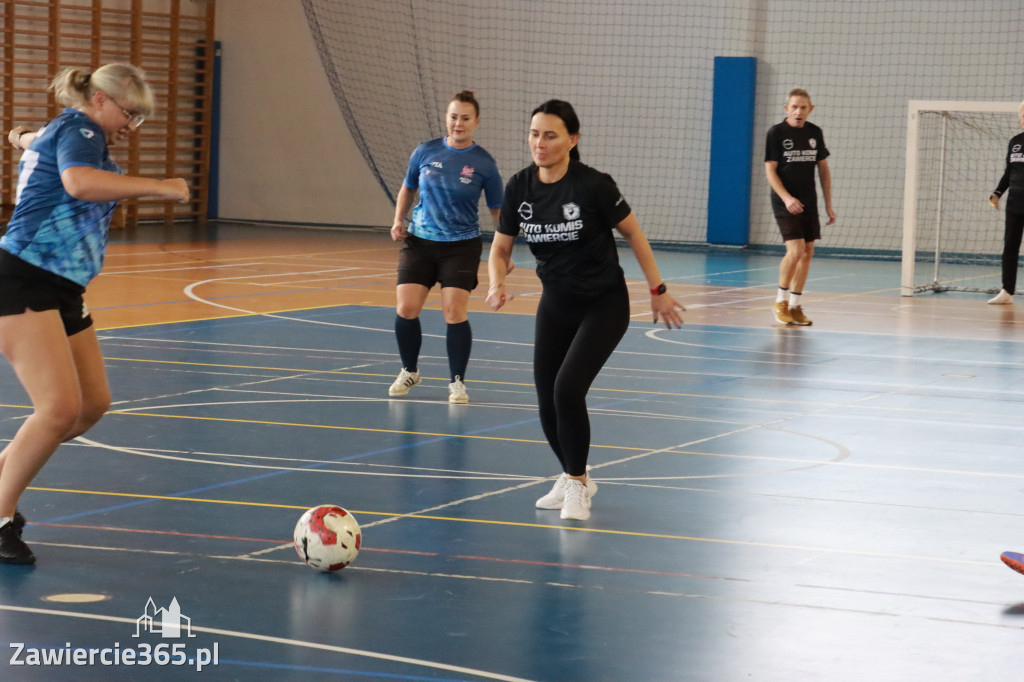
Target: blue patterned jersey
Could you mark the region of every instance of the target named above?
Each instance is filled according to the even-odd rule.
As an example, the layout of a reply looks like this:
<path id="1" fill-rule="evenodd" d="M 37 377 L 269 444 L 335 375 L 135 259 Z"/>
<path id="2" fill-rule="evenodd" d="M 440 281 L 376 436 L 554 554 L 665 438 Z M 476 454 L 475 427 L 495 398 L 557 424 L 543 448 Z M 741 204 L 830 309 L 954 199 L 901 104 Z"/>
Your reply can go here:
<path id="1" fill-rule="evenodd" d="M 109 156 L 105 134 L 101 127 L 80 111 L 68 108 L 39 132 L 20 160 L 16 205 L 6 233 L 0 240 L 0 248 L 36 266 L 85 287 L 102 269 L 110 220 L 117 202 L 88 202 L 73 198 L 64 188 L 60 175 L 66 168 L 82 166 L 120 173 L 120 168 Z"/>
<path id="2" fill-rule="evenodd" d="M 419 144 L 412 154 L 404 184 L 410 190 L 419 190 L 419 201 L 414 209 L 408 233 L 427 240 L 447 242 L 476 238 L 480 233 L 478 209 L 481 192 L 485 194 L 487 208 L 500 208 L 502 204 L 503 187 L 495 160 L 486 150 L 475 144 L 463 149 L 456 149 L 449 146 L 443 137 Z"/>

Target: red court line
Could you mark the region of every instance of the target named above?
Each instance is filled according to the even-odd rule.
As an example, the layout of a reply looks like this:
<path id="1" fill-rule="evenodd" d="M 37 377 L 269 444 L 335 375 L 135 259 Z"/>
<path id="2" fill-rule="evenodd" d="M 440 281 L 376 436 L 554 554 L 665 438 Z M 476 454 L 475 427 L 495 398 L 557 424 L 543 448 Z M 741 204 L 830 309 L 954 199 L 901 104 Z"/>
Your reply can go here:
<path id="1" fill-rule="evenodd" d="M 259 542 L 274 545 L 291 544 L 291 539 L 277 539 L 255 538 L 172 531 L 128 528 L 105 526 L 36 522 L 30 522 L 25 525 L 32 526 L 70 528 L 92 530 L 125 532 L 186 537 Z M 405 554 L 423 556 L 439 556 L 437 553 L 392 549 L 362 547 L 360 551 Z"/>

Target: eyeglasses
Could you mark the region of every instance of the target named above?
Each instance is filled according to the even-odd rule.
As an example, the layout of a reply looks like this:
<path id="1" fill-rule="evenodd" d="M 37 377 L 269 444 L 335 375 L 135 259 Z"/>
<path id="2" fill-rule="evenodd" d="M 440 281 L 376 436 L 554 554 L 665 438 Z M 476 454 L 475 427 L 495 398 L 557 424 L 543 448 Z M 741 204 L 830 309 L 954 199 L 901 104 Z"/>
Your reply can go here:
<path id="1" fill-rule="evenodd" d="M 127 120 L 127 124 L 134 128 L 139 128 L 145 120 L 145 116 L 142 114 L 130 111 L 121 106 L 115 99 L 108 94 L 108 98 L 118 107 Z"/>

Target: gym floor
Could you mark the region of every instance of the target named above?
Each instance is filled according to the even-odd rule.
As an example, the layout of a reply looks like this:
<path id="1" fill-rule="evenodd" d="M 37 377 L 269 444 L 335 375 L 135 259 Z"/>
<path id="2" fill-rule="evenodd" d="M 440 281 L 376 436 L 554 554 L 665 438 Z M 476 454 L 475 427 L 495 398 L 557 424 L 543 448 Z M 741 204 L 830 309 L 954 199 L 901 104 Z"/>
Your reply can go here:
<path id="1" fill-rule="evenodd" d="M 477 289 L 469 313 L 475 339 L 467 380 L 469 405 L 449 405 L 443 322 L 436 288 L 424 312 L 423 383 L 404 398 L 388 399 L 387 388 L 400 368 L 393 335 L 396 246 L 383 230 L 307 230 L 224 224 L 114 234 L 105 269 L 86 294 L 104 349 L 115 401 L 109 414 L 86 436 L 61 447 L 22 498 L 26 540 L 39 558 L 33 567 L 0 566 L 0 640 L 9 644 L 0 677 L 5 680 L 541 680 L 675 681 L 804 680 L 957 681 L 1018 676 L 1024 632 L 1024 579 L 999 563 L 1000 551 L 1024 549 L 1022 438 L 1024 434 L 1024 316 L 1013 306 L 987 306 L 985 294 L 899 295 L 899 264 L 819 258 L 813 262 L 804 305 L 813 327 L 781 328 L 770 315 L 779 257 L 742 252 L 656 254 L 671 291 L 688 307 L 684 329 L 669 331 L 650 322 L 646 288 L 628 251 L 622 255 L 634 302 L 631 328 L 590 392 L 593 475 L 600 487 L 588 522 L 566 521 L 533 505 L 559 471 L 538 426 L 531 367 L 533 313 L 540 290 L 528 251 L 517 246 L 508 310 L 490 312 Z M 345 506 L 362 524 L 363 547 L 354 564 L 335 574 L 317 573 L 296 559 L 291 530 L 304 509 L 326 503 Z M 0 366 L 0 437 L 9 440 L 31 408 L 8 365 Z M 146 617 L 177 604 L 183 617 L 181 637 L 146 630 Z"/>

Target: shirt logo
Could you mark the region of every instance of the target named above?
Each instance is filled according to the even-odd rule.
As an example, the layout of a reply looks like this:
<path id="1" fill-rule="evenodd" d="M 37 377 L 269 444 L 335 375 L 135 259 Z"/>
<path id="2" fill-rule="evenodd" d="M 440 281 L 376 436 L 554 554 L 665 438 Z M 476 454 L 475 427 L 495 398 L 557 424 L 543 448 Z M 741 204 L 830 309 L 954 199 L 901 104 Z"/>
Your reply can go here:
<path id="1" fill-rule="evenodd" d="M 1013 145 L 1012 152 L 1019 152 L 1021 149 L 1021 145 L 1019 144 Z"/>
<path id="2" fill-rule="evenodd" d="M 461 176 L 469 177 L 471 178 L 474 172 L 474 167 L 464 166 L 461 172 Z"/>
<path id="3" fill-rule="evenodd" d="M 793 148 L 794 144 L 792 139 L 784 139 L 782 145 L 785 150 L 790 150 Z"/>
<path id="4" fill-rule="evenodd" d="M 809 144 L 811 148 L 812 149 L 816 149 L 816 139 L 812 138 L 809 140 Z"/>
<path id="5" fill-rule="evenodd" d="M 86 139 L 90 139 L 94 137 L 95 133 L 91 130 L 86 128 L 80 128 L 80 132 Z"/>
<path id="6" fill-rule="evenodd" d="M 528 202 L 523 202 L 520 206 L 518 210 L 519 215 L 523 220 L 527 220 L 531 219 L 533 215 L 533 211 L 532 204 Z"/>
<path id="7" fill-rule="evenodd" d="M 430 166 L 440 169 L 443 169 L 443 166 L 441 162 L 437 161 L 430 161 Z"/>
<path id="8" fill-rule="evenodd" d="M 574 220 L 578 218 L 580 214 L 580 209 L 578 205 L 570 202 L 562 206 L 564 219 L 567 220 Z"/>

